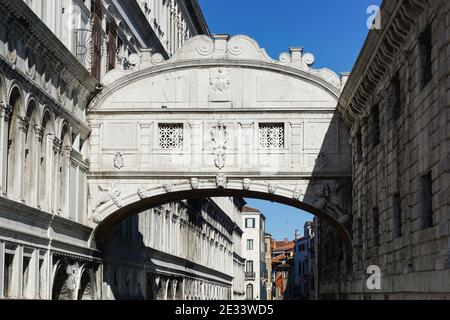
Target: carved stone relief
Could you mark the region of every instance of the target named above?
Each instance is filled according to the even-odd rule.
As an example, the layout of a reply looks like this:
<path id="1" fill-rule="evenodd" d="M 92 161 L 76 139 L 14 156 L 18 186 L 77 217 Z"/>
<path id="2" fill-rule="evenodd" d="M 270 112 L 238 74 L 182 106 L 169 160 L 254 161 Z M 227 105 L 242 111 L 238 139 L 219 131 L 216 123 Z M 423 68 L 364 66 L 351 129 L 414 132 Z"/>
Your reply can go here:
<path id="1" fill-rule="evenodd" d="M 225 165 L 225 154 L 226 146 L 228 139 L 228 135 L 225 124 L 219 123 L 212 129 L 211 134 L 212 140 L 214 143 L 214 148 L 215 158 L 214 162 L 216 167 L 220 169 L 222 169 Z"/>

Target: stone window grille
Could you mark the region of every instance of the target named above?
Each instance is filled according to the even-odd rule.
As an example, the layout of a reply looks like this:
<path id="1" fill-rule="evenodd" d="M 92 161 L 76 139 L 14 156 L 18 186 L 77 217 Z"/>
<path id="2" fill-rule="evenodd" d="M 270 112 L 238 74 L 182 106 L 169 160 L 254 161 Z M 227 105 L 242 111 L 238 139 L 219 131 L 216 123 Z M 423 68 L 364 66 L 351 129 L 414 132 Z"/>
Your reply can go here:
<path id="1" fill-rule="evenodd" d="M 285 147 L 285 130 L 284 123 L 260 123 L 259 126 L 259 147 L 263 149 L 281 149 Z"/>
<path id="2" fill-rule="evenodd" d="M 431 171 L 420 178 L 420 209 L 421 217 L 422 229 L 426 229 L 433 226 L 433 222 L 432 199 L 432 180 Z"/>
<path id="3" fill-rule="evenodd" d="M 402 213 L 401 206 L 401 202 L 400 193 L 399 195 L 398 193 L 394 195 L 393 200 L 393 208 L 394 236 L 397 238 L 401 236 L 402 234 L 402 219 L 401 215 Z"/>
<path id="4" fill-rule="evenodd" d="M 379 215 L 379 211 L 378 207 L 376 207 L 372 209 L 373 227 L 373 232 L 374 246 L 378 246 L 380 243 L 380 237 L 379 222 L 380 218 Z"/>
<path id="5" fill-rule="evenodd" d="M 426 27 L 419 37 L 418 42 L 419 42 L 420 58 L 420 71 L 421 83 L 422 89 L 429 83 L 432 78 L 432 29 L 431 24 Z"/>
<path id="6" fill-rule="evenodd" d="M 162 149 L 183 149 L 184 139 L 183 124 L 160 124 L 158 128 L 159 133 L 158 138 L 159 136 L 159 147 Z"/>

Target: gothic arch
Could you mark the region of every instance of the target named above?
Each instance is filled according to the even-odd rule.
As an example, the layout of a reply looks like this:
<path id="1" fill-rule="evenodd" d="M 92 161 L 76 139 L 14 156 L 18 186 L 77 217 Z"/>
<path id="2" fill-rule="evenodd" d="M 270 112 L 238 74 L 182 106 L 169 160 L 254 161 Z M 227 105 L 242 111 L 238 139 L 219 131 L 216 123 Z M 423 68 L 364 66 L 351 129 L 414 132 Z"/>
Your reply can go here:
<path id="1" fill-rule="evenodd" d="M 69 205 L 69 194 L 70 190 L 69 186 L 70 170 L 70 158 L 71 154 L 72 140 L 70 128 L 68 124 L 64 121 L 61 127 L 59 139 L 60 147 L 58 157 L 57 179 L 58 187 L 59 192 L 57 197 L 58 201 L 58 210 L 61 215 L 68 217 L 69 211 L 68 207 Z"/>
<path id="2" fill-rule="evenodd" d="M 39 111 L 39 105 L 34 97 L 30 97 L 28 100 L 25 117 L 28 124 L 25 133 L 25 138 L 24 169 L 24 183 L 23 190 L 25 202 L 32 205 L 36 203 L 38 173 L 38 145 L 36 131 L 39 121 L 38 117 Z"/>
<path id="3" fill-rule="evenodd" d="M 52 159 L 55 127 L 53 114 L 47 107 L 43 112 L 39 140 L 39 170 L 38 201 L 38 205 L 45 210 L 50 210 L 51 206 L 51 200 L 52 188 L 51 165 Z"/>
<path id="4" fill-rule="evenodd" d="M 68 287 L 68 282 L 67 265 L 62 262 L 58 261 L 58 262 L 54 269 L 52 285 L 52 300 L 72 300 L 72 295 L 71 291 Z"/>
<path id="5" fill-rule="evenodd" d="M 95 300 L 96 290 L 95 275 L 93 271 L 91 269 L 83 267 L 80 278 L 78 288 L 78 295 L 77 299 L 80 300 Z"/>
<path id="6" fill-rule="evenodd" d="M 8 103 L 11 109 L 9 110 L 8 131 L 8 135 L 6 140 L 7 158 L 7 180 L 6 191 L 9 196 L 14 197 L 20 197 L 19 190 L 20 185 L 17 180 L 20 180 L 20 166 L 19 155 L 21 154 L 20 134 L 21 128 L 23 125 L 21 117 L 24 108 L 23 101 L 23 94 L 19 84 L 12 84 L 9 94 Z"/>

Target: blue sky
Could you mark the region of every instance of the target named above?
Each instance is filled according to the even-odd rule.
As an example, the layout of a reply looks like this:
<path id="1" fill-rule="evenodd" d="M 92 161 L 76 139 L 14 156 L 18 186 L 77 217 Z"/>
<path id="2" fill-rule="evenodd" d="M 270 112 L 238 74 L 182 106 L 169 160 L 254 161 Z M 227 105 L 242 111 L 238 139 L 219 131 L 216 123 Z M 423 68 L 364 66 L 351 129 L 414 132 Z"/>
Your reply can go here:
<path id="1" fill-rule="evenodd" d="M 313 53 L 316 58 L 315 68 L 327 67 L 338 73 L 342 72 L 351 71 L 353 65 L 363 44 L 368 31 L 366 24 L 368 18 L 367 9 L 370 5 L 379 5 L 382 0 L 285 0 L 281 1 L 269 0 L 199 0 L 203 12 L 212 33 L 224 33 L 232 35 L 245 34 L 257 40 L 261 47 L 265 48 L 271 57 L 278 59 L 280 53 L 287 52 L 289 47 L 303 47 L 305 51 Z"/>
<path id="2" fill-rule="evenodd" d="M 289 47 L 303 47 L 305 52 L 314 53 L 316 60 L 315 68 L 327 67 L 338 73 L 351 70 L 362 47 L 368 32 L 367 23 L 369 16 L 366 9 L 371 5 L 380 5 L 382 0 L 286 0 L 282 1 L 258 0 L 199 0 L 206 19 L 212 33 L 224 33 L 232 35 L 245 34 L 257 40 L 261 47 L 265 48 L 271 57 L 278 59 L 280 53 L 288 51 Z M 303 231 L 304 221 L 312 220 L 312 216 L 294 208 L 264 201 L 248 199 L 249 205 L 260 209 L 267 218 L 267 230 L 275 239 L 293 238 L 296 229 Z"/>

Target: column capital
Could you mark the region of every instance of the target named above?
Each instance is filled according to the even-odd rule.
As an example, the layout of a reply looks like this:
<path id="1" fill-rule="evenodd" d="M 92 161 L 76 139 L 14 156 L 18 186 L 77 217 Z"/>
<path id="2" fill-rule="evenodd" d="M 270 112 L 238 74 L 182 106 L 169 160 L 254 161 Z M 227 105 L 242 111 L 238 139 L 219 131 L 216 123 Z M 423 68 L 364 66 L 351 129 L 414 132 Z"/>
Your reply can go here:
<path id="1" fill-rule="evenodd" d="M 29 131 L 28 130 L 30 125 L 30 119 L 28 117 L 24 116 L 18 116 L 18 125 L 19 129 L 25 133 Z"/>
<path id="2" fill-rule="evenodd" d="M 0 104 L 0 115 L 4 120 L 5 121 L 9 121 L 11 117 L 13 109 L 9 104 L 1 103 Z"/>
<path id="3" fill-rule="evenodd" d="M 62 140 L 58 139 L 60 138 L 54 137 L 53 138 L 53 149 L 55 152 L 56 153 L 60 153 L 62 148 Z"/>
<path id="4" fill-rule="evenodd" d="M 38 142 L 41 143 L 43 140 L 44 132 L 44 128 L 42 126 L 36 125 L 34 127 L 35 134 Z"/>

